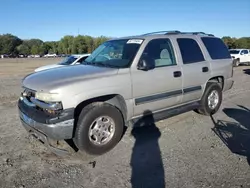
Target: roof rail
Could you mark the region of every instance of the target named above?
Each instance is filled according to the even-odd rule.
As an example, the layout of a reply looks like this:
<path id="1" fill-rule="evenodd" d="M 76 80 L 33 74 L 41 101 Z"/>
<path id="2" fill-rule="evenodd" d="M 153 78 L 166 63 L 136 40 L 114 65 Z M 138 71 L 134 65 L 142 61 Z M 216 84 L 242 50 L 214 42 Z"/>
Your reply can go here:
<path id="1" fill-rule="evenodd" d="M 201 35 L 214 36 L 213 34 L 209 34 L 202 32 L 181 32 L 181 34 L 190 34 L 197 35 Z"/>
<path id="2" fill-rule="evenodd" d="M 143 36 L 157 34 L 178 34 L 182 32 L 175 30 L 172 31 L 161 31 L 153 32 L 140 35 Z"/>
<path id="3" fill-rule="evenodd" d="M 214 36 L 213 34 L 209 34 L 202 32 L 183 32 L 176 30 L 172 30 L 174 31 L 161 31 L 153 32 L 140 35 L 143 36 L 158 34 L 162 34 L 166 35 L 173 34 L 186 34 L 201 35 Z"/>

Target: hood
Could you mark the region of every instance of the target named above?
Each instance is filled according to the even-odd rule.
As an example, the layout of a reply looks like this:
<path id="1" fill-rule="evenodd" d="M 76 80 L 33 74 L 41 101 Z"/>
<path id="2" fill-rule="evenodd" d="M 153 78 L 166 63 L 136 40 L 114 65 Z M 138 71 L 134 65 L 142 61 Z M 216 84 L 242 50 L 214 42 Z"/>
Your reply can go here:
<path id="1" fill-rule="evenodd" d="M 43 70 L 52 69 L 50 68 L 55 68 L 63 66 L 64 65 L 55 64 L 51 64 L 53 65 L 48 65 L 40 67 L 36 69 L 35 68 L 35 72 L 38 72 Z"/>
<path id="2" fill-rule="evenodd" d="M 23 82 L 23 86 L 30 89 L 38 91 L 50 91 L 64 86 L 68 86 L 70 84 L 76 84 L 76 83 L 85 81 L 88 79 L 98 78 L 101 77 L 113 75 L 118 73 L 118 69 L 104 67 L 100 67 L 88 65 L 77 65 L 73 66 L 64 66 L 57 68 L 44 70 L 44 71 L 34 73 L 29 75 L 24 78 Z"/>

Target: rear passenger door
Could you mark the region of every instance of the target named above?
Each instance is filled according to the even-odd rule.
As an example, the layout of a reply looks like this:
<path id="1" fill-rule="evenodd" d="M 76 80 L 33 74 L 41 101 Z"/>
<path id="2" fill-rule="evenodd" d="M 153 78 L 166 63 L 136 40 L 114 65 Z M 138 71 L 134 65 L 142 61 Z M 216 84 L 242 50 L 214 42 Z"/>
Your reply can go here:
<path id="1" fill-rule="evenodd" d="M 191 38 L 185 37 L 178 37 L 176 40 L 178 45 L 182 63 L 183 85 L 183 98 L 182 102 L 184 103 L 194 101 L 200 99 L 202 95 L 205 84 L 210 77 L 210 64 L 209 62 L 205 60 L 204 54 L 201 49 L 200 45 L 197 41 L 196 37 Z"/>

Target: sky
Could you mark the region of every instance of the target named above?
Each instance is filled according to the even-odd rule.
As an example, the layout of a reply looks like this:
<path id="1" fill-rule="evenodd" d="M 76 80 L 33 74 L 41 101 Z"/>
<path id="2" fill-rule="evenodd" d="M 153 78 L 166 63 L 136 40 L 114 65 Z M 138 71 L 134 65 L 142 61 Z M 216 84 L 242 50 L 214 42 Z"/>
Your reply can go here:
<path id="1" fill-rule="evenodd" d="M 117 37 L 137 35 L 149 32 L 167 30 L 194 31 L 202 31 L 207 33 L 211 33 L 219 37 L 226 36 L 239 37 L 250 36 L 250 0 L 157 0 L 0 0 L 1 4 L 0 9 L 0 34 L 10 33 L 15 35 L 22 39 L 38 38 L 47 41 L 52 41 L 59 40 L 66 35 L 89 35 L 95 37 L 100 36 Z"/>

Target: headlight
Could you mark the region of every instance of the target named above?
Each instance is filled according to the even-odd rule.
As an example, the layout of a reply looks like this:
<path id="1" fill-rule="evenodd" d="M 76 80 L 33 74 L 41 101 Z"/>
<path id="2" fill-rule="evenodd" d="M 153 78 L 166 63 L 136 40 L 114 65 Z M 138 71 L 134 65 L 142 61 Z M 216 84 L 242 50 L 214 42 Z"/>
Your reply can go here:
<path id="1" fill-rule="evenodd" d="M 59 102 L 60 100 L 60 95 L 55 93 L 48 93 L 36 92 L 35 94 L 35 98 L 42 101 L 49 102 Z"/>

